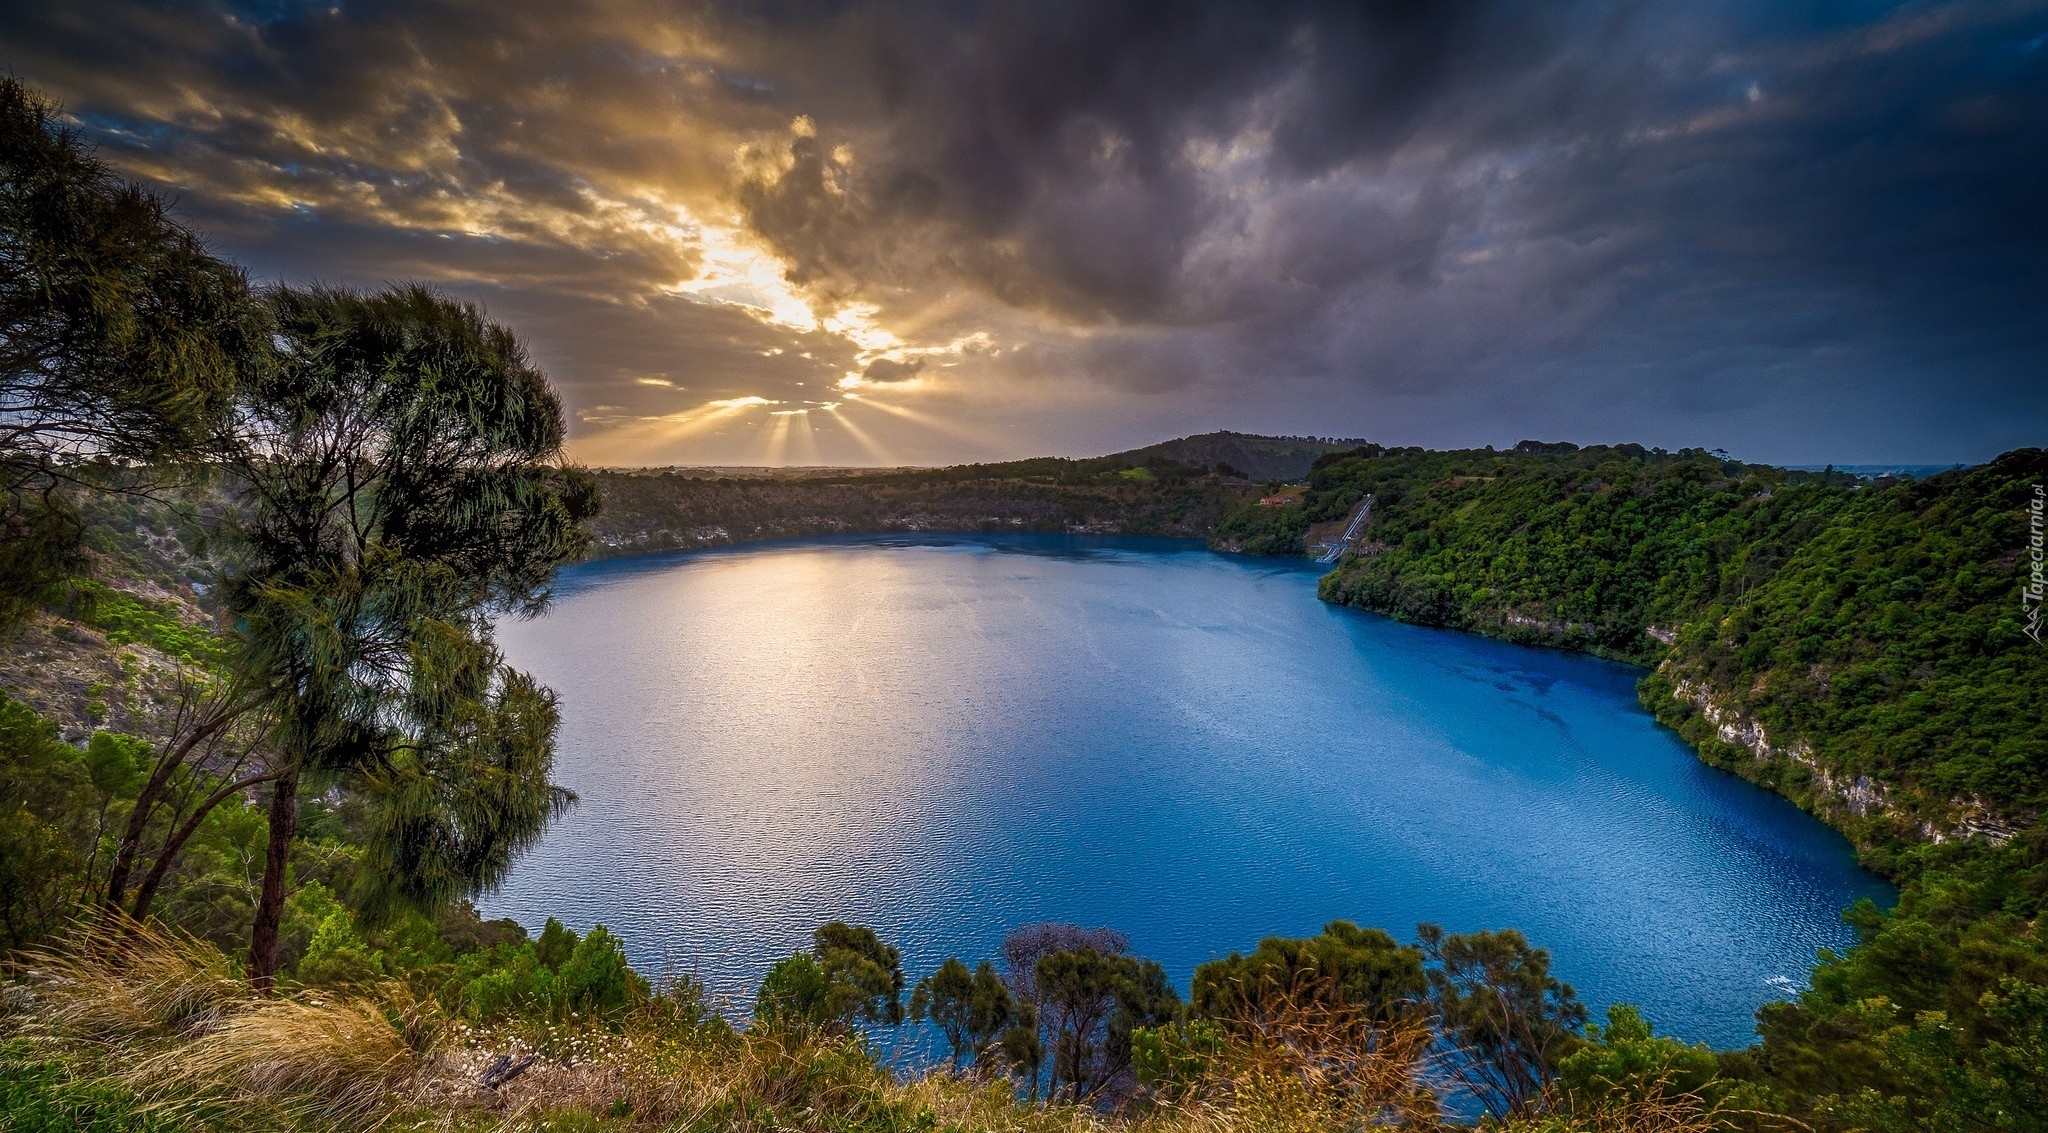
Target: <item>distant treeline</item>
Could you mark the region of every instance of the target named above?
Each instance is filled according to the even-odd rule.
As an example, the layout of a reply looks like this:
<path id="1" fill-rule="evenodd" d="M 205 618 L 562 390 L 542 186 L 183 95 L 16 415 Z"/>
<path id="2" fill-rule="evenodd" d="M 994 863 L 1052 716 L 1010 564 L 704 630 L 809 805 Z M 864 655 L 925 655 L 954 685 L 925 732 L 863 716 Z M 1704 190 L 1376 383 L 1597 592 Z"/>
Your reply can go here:
<path id="1" fill-rule="evenodd" d="M 700 547 L 761 539 L 821 534 L 908 531 L 1021 531 L 1205 538 L 1222 516 L 1255 496 L 1259 490 L 1242 479 L 1161 459 L 1133 466 L 1115 458 L 1076 460 L 1047 458 L 1002 464 L 779 477 L 704 477 L 675 472 L 597 472 L 605 509 L 593 525 L 595 555 Z"/>
<path id="2" fill-rule="evenodd" d="M 1352 450 L 1359 441 L 1214 432 L 1089 459 L 1049 457 L 934 468 L 753 470 L 673 468 L 598 472 L 605 508 L 594 526 L 596 555 L 614 555 L 816 534 L 909 531 L 1017 531 L 1209 538 L 1219 522 L 1280 482 L 1298 480 L 1320 459 Z"/>

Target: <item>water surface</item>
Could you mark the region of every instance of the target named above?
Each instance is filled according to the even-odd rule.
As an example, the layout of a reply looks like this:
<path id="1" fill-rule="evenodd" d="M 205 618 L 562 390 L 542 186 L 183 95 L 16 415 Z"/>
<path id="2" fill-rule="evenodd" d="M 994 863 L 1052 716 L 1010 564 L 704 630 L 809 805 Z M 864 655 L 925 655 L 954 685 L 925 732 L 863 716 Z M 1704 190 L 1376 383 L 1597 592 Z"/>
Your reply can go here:
<path id="1" fill-rule="evenodd" d="M 1637 669 L 1401 624 L 1315 600 L 1316 572 L 1292 563 L 1217 555 L 1177 542 L 1019 536 L 820 540 L 590 564 L 567 570 L 550 614 L 501 627 L 507 655 L 560 693 L 564 720 L 556 777 L 582 797 L 484 906 L 490 915 L 611 926 L 643 971 L 693 971 L 716 994 L 743 1001 L 768 966 L 828 919 L 870 924 L 901 949 L 913 982 L 949 954 L 990 959 L 1010 926 L 1047 919 L 1120 927 L 1185 988 L 1195 964 L 1271 935 L 1310 935 L 1335 917 L 1382 927 L 1407 940 L 1422 920 L 1456 931 L 1520 927 L 1593 1006 L 1634 1001 L 1663 1029 L 1724 1046 L 1748 1043 L 1755 1007 L 1802 985 L 1816 949 L 1850 942 L 1837 912 L 1859 896 L 1892 897 L 1838 836 L 1784 800 L 1703 765 L 1635 701 Z"/>

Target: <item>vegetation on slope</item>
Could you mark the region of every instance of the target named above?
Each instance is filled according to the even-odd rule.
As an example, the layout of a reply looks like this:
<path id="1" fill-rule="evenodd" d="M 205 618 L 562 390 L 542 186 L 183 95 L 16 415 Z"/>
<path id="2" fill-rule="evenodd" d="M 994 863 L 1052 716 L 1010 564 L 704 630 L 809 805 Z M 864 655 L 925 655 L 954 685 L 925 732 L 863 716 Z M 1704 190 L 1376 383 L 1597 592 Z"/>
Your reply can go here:
<path id="1" fill-rule="evenodd" d="M 2048 653 L 2029 631 L 2030 507 L 2048 476 L 2048 453 L 2027 449 L 1922 481 L 1792 473 L 1725 460 L 1712 453 L 1525 443 L 1512 452 L 1361 449 L 1320 461 L 1299 504 L 1240 510 L 1218 526 L 1218 540 L 1295 554 L 1310 523 L 1340 517 L 1370 492 L 1374 505 L 1362 544 L 1322 582 L 1323 597 L 1411 621 L 1592 652 L 1653 667 L 1639 686 L 1645 705 L 1694 744 L 1706 761 L 1788 795 L 1849 834 L 1869 864 L 1904 883 L 1899 908 L 1850 910 L 1860 943 L 1841 956 L 1824 955 L 1807 992 L 1760 1012 L 1761 1045 L 1723 1057 L 1722 1076 L 1754 1085 L 1771 1106 L 1831 1128 L 2040 1129 L 2048 954 L 2038 923 L 2048 892 Z"/>
<path id="2" fill-rule="evenodd" d="M 1388 1123 L 1424 1130 L 1442 1126 L 1437 1069 L 1455 1060 L 1510 1071 L 1557 1070 L 1559 1084 L 1497 1129 L 1707 1130 L 1755 1120 L 1727 1096 L 1693 1087 L 1711 1074 L 1712 1056 L 1659 1037 L 1625 1008 L 1589 1041 L 1556 1026 L 1572 1000 L 1512 933 L 1438 938 L 1425 974 L 1422 952 L 1339 925 L 1312 941 L 1270 941 L 1207 977 L 1211 987 L 1230 983 L 1236 968 L 1280 954 L 1296 957 L 1214 1010 L 1189 1009 L 1148 986 L 1148 962 L 1086 943 L 1116 944 L 1112 934 L 1062 925 L 1030 926 L 1011 936 L 1041 946 L 1013 1003 L 1048 1020 L 1046 1055 L 1068 1067 L 1044 1103 L 1019 1091 L 1019 1036 L 976 1048 L 970 1062 L 904 1076 L 891 1070 L 851 1022 L 887 1023 L 902 991 L 892 952 L 863 929 L 828 924 L 808 958 L 818 975 L 808 1009 L 797 1011 L 774 976 L 764 981 L 753 1024 L 741 1030 L 706 1007 L 687 980 L 657 992 L 622 966 L 615 942 L 599 928 L 581 939 L 552 923 L 539 941 L 474 948 L 452 965 L 424 956 L 377 973 L 324 964 L 310 951 L 294 984 L 259 997 L 225 953 L 200 940 L 152 928 L 112 952 L 81 938 L 31 953 L 0 1043 L 0 1099 L 9 1131 L 206 1129 L 337 1130 L 348 1128 L 592 1130 L 1063 1131 L 1070 1133 L 1314 1133 Z M 1345 949 L 1391 953 L 1414 970 L 1400 988 L 1368 988 L 1300 957 L 1340 959 Z M 1465 1053 L 1449 1054 L 1428 1021 L 1449 1002 L 1471 1002 Z M 555 993 L 524 1003 L 496 993 L 509 956 Z M 1551 1007 L 1528 1031 L 1516 1014 L 1531 996 Z M 1541 1030 L 1556 1047 L 1543 1055 L 1523 1040 Z"/>
<path id="3" fill-rule="evenodd" d="M 1105 457 L 1137 467 L 1158 459 L 1200 467 L 1222 466 L 1233 475 L 1258 481 L 1292 482 L 1307 475 L 1315 460 L 1334 452 L 1343 452 L 1367 443 L 1363 440 L 1288 436 L 1269 436 L 1220 431 L 1169 440 Z"/>
<path id="4" fill-rule="evenodd" d="M 1256 494 L 1256 487 L 1209 470 L 1161 460 L 1131 463 L 1113 457 L 1083 461 L 1044 459 L 949 468 L 713 478 L 680 472 L 596 472 L 605 508 L 593 525 L 596 554 L 636 553 L 803 535 L 905 531 L 1005 531 L 1140 535 L 1203 538 L 1221 516 Z"/>
<path id="5" fill-rule="evenodd" d="M 1871 482 L 1744 465 L 1702 452 L 1654 453 L 1629 446 L 1560 451 L 1533 445 L 1508 453 L 1364 449 L 1320 464 L 1302 504 L 1272 511 L 1340 514 L 1369 491 L 1375 499 L 1364 547 L 1323 580 L 1323 597 L 1412 621 L 1593 652 L 1657 668 L 1643 683 L 1644 703 L 1696 743 L 1706 759 L 1789 794 L 1844 827 L 1888 870 L 1904 845 L 1975 832 L 2003 838 L 2038 821 L 2048 790 L 2048 717 L 2034 708 L 2048 692 L 2048 654 L 2025 633 L 2021 595 L 2028 500 L 2048 475 L 2048 454 L 2031 449 L 1930 479 Z"/>

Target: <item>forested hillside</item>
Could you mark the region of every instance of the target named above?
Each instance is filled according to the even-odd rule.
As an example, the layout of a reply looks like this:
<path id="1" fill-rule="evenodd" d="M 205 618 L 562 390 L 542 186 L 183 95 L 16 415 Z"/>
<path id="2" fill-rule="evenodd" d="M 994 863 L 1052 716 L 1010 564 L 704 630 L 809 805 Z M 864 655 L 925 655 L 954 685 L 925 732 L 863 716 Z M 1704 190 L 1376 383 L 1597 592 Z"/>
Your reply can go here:
<path id="1" fill-rule="evenodd" d="M 1644 685 L 1645 704 L 1697 742 L 1708 759 L 1783 790 L 1849 828 L 1875 853 L 1893 842 L 1969 833 L 2007 834 L 2039 817 L 2048 773 L 2048 717 L 2027 708 L 2048 692 L 2048 655 L 2023 632 L 2020 598 L 2027 500 L 2048 474 L 2048 459 L 2034 449 L 1926 480 L 1866 481 L 1741 464 L 1695 450 L 1672 454 L 1627 447 L 1556 451 L 1530 444 L 1510 453 L 1363 449 L 1320 463 L 1300 506 L 1242 510 L 1219 526 L 1219 539 L 1261 523 L 1275 533 L 1345 510 L 1370 491 L 1375 503 L 1363 546 L 1323 582 L 1323 597 L 1415 622 L 1594 652 L 1656 668 Z"/>
<path id="2" fill-rule="evenodd" d="M 1760 1011 L 1760 1046 L 1723 1057 L 1721 1075 L 1754 1084 L 1767 1106 L 1836 1128 L 2039 1129 L 2048 1106 L 2048 953 L 2038 925 L 2048 894 L 2048 658 L 2022 597 L 2033 562 L 2029 511 L 2048 479 L 2048 453 L 2033 448 L 1919 481 L 1791 472 L 1730 461 L 1711 453 L 1525 443 L 1510 452 L 1363 448 L 1320 460 L 1299 503 L 1244 507 L 1218 524 L 1217 543 L 1273 553 L 1300 553 L 1310 524 L 1341 518 L 1370 492 L 1374 504 L 1359 544 L 1322 583 L 1322 597 L 1415 622 L 1596 653 L 1650 667 L 1638 689 L 1646 707 L 1693 743 L 1704 760 L 1789 796 L 1851 836 L 1868 864 L 1903 883 L 1897 910 L 1850 909 L 1861 943 L 1842 955 L 1824 954 L 1808 991 Z"/>
<path id="3" fill-rule="evenodd" d="M 903 531 L 1004 531 L 1206 537 L 1219 518 L 1257 494 L 1257 489 L 1238 478 L 1162 459 L 1134 463 L 1113 457 L 1082 461 L 1053 458 L 951 468 L 719 477 L 683 471 L 597 472 L 605 508 L 594 524 L 594 554 L 621 554 L 803 535 Z"/>
<path id="4" fill-rule="evenodd" d="M 1135 466 L 1159 459 L 1202 467 L 1223 466 L 1240 476 L 1262 481 L 1294 481 L 1306 476 L 1316 459 L 1366 444 L 1364 440 L 1285 436 L 1267 436 L 1226 431 L 1220 431 L 1178 438 L 1111 455 L 1103 459 L 1123 461 Z"/>

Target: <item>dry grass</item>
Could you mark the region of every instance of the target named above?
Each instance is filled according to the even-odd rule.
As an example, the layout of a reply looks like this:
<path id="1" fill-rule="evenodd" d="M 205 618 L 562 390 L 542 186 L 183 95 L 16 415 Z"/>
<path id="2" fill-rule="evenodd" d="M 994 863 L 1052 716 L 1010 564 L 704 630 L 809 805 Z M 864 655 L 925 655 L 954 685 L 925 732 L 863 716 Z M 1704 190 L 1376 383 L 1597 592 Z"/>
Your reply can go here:
<path id="1" fill-rule="evenodd" d="M 1416 1078 L 1430 1035 L 1420 1023 L 1388 1027 L 1356 1012 L 1311 1007 L 1273 1011 L 1234 1030 L 1202 1074 L 1168 1102 L 1142 1102 L 1114 1114 L 1084 1105 L 1031 1105 L 1020 1101 L 1014 1081 L 938 1070 L 900 1081 L 878 1066 L 855 1038 L 807 1031 L 653 1032 L 630 1028 L 620 1036 L 580 1035 L 572 1052 L 562 1037 L 488 1038 L 445 1052 L 419 1102 L 422 1108 L 447 1112 L 487 1110 L 507 1129 L 522 1129 L 543 1115 L 572 1111 L 613 1115 L 647 1128 L 716 1129 L 741 1133 L 794 1128 L 939 1128 L 991 1133 L 1319 1133 L 1384 1125 L 1435 1126 L 1437 1100 Z M 472 1085 L 490 1051 L 549 1048 L 557 1055 L 494 1094 Z"/>
<path id="2" fill-rule="evenodd" d="M 898 1085 L 856 1038 L 810 1031 L 659 1028 L 629 1024 L 624 1033 L 551 1028 L 542 1033 L 468 1033 L 464 1042 L 444 1050 L 411 1098 L 422 1109 L 482 1111 L 516 1129 L 534 1115 L 569 1110 L 624 1116 L 647 1127 L 720 1128 L 742 1132 L 786 1128 L 831 1115 L 854 1115 L 897 1104 Z M 495 1092 L 476 1086 L 478 1075 L 496 1052 L 540 1050 L 549 1056 Z"/>
<path id="3" fill-rule="evenodd" d="M 1423 1076 L 1433 1039 L 1423 1020 L 1392 1024 L 1311 997 L 1267 1008 L 1227 1026 L 1191 1080 L 1111 1114 L 1086 1105 L 1026 1105 L 1010 1079 L 937 1071 L 899 1081 L 855 1036 L 768 1028 L 739 1032 L 651 1015 L 630 1020 L 623 1033 L 559 1026 L 500 1031 L 442 1028 L 431 1006 L 415 1005 L 398 985 L 376 989 L 376 997 L 297 994 L 255 998 L 216 948 L 175 934 L 150 929 L 115 956 L 81 947 L 54 949 L 32 958 L 24 1024 L 14 1028 L 87 1074 L 117 1084 L 159 1111 L 241 1125 L 269 1115 L 286 1127 L 373 1129 L 397 1119 L 417 1129 L 643 1128 L 758 1133 L 789 1129 L 962 1130 L 978 1133 L 1333 1133 L 1387 1127 L 1439 1129 L 1440 1107 Z M 1704 1133 L 1729 1127 L 1731 1117 L 1691 1094 L 1653 1095 L 1583 1116 L 1553 1116 L 1509 1123 L 1507 1133 Z M 543 1054 L 531 1070 L 494 1092 L 476 1085 L 481 1070 L 498 1052 Z"/>
<path id="4" fill-rule="evenodd" d="M 138 928 L 133 939 L 116 952 L 83 927 L 58 945 L 23 956 L 24 977 L 31 986 L 36 1021 L 55 1036 L 122 1047 L 201 1032 L 246 1004 L 251 995 L 247 985 L 235 976 L 233 965 L 217 948 L 152 924 Z"/>
<path id="5" fill-rule="evenodd" d="M 158 1108 L 258 1106 L 356 1125 L 377 1124 L 389 1101 L 410 1079 L 433 1033 L 431 1013 L 412 1006 L 401 993 L 382 1000 L 306 995 L 257 998 L 217 947 L 151 925 L 117 948 L 96 948 L 82 931 L 63 945 L 27 956 L 24 975 L 31 988 L 23 1034 L 91 1073 L 133 1091 Z"/>
<path id="6" fill-rule="evenodd" d="M 1172 1129 L 1215 1133 L 1258 1130 L 1276 1133 L 1312 1133 L 1386 1125 L 1434 1127 L 1439 1117 L 1438 1100 L 1419 1075 L 1434 1038 L 1422 1019 L 1388 1023 L 1364 1010 L 1303 997 L 1284 1000 L 1230 1025 L 1225 1043 L 1196 1082 L 1160 1114 Z"/>
<path id="7" fill-rule="evenodd" d="M 1811 1133 L 1810 1127 L 1790 1117 L 1736 1107 L 1658 1082 L 1649 1084 L 1636 1096 L 1604 1099 L 1597 1106 L 1573 1105 L 1570 1098 L 1556 1093 L 1545 1100 L 1551 1115 L 1510 1122 L 1504 1133 L 1724 1133 L 1730 1129 L 1773 1130 L 1783 1133 Z"/>
<path id="8" fill-rule="evenodd" d="M 126 1086 L 169 1103 L 192 1097 L 210 1104 L 224 1099 L 258 1101 L 288 1109 L 303 1109 L 326 1119 L 372 1125 L 416 1070 L 415 1053 L 380 1004 L 358 999 L 327 1001 L 280 998 L 248 1006 L 193 1038 L 134 1063 L 119 1075 Z"/>

